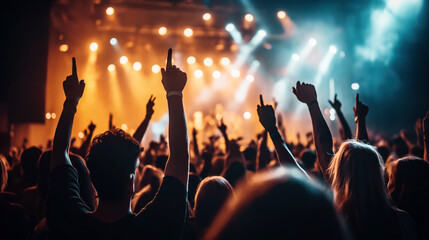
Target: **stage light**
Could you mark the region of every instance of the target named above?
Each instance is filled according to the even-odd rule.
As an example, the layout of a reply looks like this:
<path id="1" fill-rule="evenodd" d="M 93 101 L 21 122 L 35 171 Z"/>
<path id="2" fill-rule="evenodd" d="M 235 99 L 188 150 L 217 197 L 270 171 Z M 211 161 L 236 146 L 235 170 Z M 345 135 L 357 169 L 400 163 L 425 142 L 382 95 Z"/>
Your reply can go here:
<path id="1" fill-rule="evenodd" d="M 246 119 L 250 119 L 251 117 L 251 113 L 249 112 L 245 112 L 243 115 L 244 118 Z"/>
<path id="2" fill-rule="evenodd" d="M 51 119 L 51 113 L 47 112 L 45 116 L 47 120 L 48 118 L 48 120 Z"/>
<path id="3" fill-rule="evenodd" d="M 193 34 L 193 30 L 190 28 L 186 28 L 184 31 L 184 35 L 187 37 L 191 37 Z"/>
<path id="4" fill-rule="evenodd" d="M 63 52 L 67 52 L 69 48 L 70 47 L 66 44 L 61 44 L 59 47 L 59 51 Z"/>
<path id="5" fill-rule="evenodd" d="M 226 66 L 230 64 L 230 59 L 226 57 L 223 57 L 221 60 L 221 64 L 224 66 Z"/>
<path id="6" fill-rule="evenodd" d="M 299 61 L 300 60 L 300 56 L 298 54 L 294 53 L 293 55 L 292 53 L 292 59 L 295 61 Z"/>
<path id="7" fill-rule="evenodd" d="M 211 14 L 209 13 L 205 13 L 202 18 L 204 19 L 202 20 L 209 21 L 211 18 Z"/>
<path id="8" fill-rule="evenodd" d="M 254 18 L 252 14 L 248 13 L 249 14 L 246 14 L 244 18 L 245 20 L 245 21 L 249 22 L 253 22 L 254 20 Z"/>
<path id="9" fill-rule="evenodd" d="M 78 136 L 80 139 L 84 138 L 84 133 L 83 132 L 80 132 L 79 131 Z"/>
<path id="10" fill-rule="evenodd" d="M 278 11 L 277 13 L 277 17 L 280 19 L 284 19 L 286 16 L 286 12 L 284 11 Z"/>
<path id="11" fill-rule="evenodd" d="M 162 35 L 166 35 L 167 31 L 167 28 L 165 27 L 160 27 L 158 31 L 159 35 L 164 36 Z"/>
<path id="12" fill-rule="evenodd" d="M 345 52 L 343 51 L 342 50 L 339 54 L 340 57 L 343 58 L 346 56 Z"/>
<path id="13" fill-rule="evenodd" d="M 238 69 L 234 69 L 233 71 L 232 69 L 231 75 L 236 78 L 238 78 L 240 75 L 240 71 Z"/>
<path id="14" fill-rule="evenodd" d="M 218 79 L 221 77 L 221 72 L 216 70 L 216 72 L 215 70 L 212 74 L 213 78 Z"/>
<path id="15" fill-rule="evenodd" d="M 191 56 L 187 58 L 187 63 L 190 64 L 194 64 L 196 62 L 196 58 L 192 56 Z"/>
<path id="16" fill-rule="evenodd" d="M 213 64 L 213 60 L 210 58 L 205 58 L 204 61 L 204 65 L 209 66 L 211 66 Z"/>
<path id="17" fill-rule="evenodd" d="M 254 80 L 254 76 L 252 74 L 248 74 L 246 77 L 246 80 L 249 82 L 253 82 Z"/>
<path id="18" fill-rule="evenodd" d="M 126 125 L 125 123 L 121 125 L 121 129 L 125 131 L 129 130 L 128 129 L 127 123 Z"/>
<path id="19" fill-rule="evenodd" d="M 225 28 L 227 32 L 228 31 L 229 32 L 235 29 L 235 28 L 234 24 L 230 23 L 228 24 L 227 24 Z"/>
<path id="20" fill-rule="evenodd" d="M 153 73 L 157 73 L 160 72 L 160 68 L 161 69 L 159 65 L 156 64 L 152 66 L 152 71 Z"/>
<path id="21" fill-rule="evenodd" d="M 330 115 L 330 120 L 333 121 L 336 119 L 335 115 Z"/>
<path id="22" fill-rule="evenodd" d="M 116 45 L 118 42 L 116 38 L 111 38 L 110 41 L 111 46 L 112 45 Z"/>
<path id="23" fill-rule="evenodd" d="M 56 119 L 56 113 L 51 113 L 51 117 L 52 119 Z"/>
<path id="24" fill-rule="evenodd" d="M 107 68 L 109 72 L 111 72 L 115 71 L 116 67 L 114 64 L 110 64 L 110 66 L 109 64 Z"/>
<path id="25" fill-rule="evenodd" d="M 351 86 L 352 89 L 356 91 L 357 90 L 359 90 L 360 86 L 358 83 L 352 83 Z"/>
<path id="26" fill-rule="evenodd" d="M 122 56 L 121 58 L 120 56 L 120 63 L 122 64 L 126 64 L 128 62 L 128 58 L 126 56 Z"/>
<path id="27" fill-rule="evenodd" d="M 90 50 L 93 52 L 97 51 L 98 48 L 98 44 L 96 42 L 92 42 L 90 45 Z"/>
<path id="28" fill-rule="evenodd" d="M 329 48 L 330 53 L 335 54 L 337 52 L 337 48 L 333 45 L 332 44 Z"/>
<path id="29" fill-rule="evenodd" d="M 308 42 L 310 45 L 310 46 L 314 46 L 318 43 L 317 42 L 314 38 L 310 38 Z"/>
<path id="30" fill-rule="evenodd" d="M 203 72 L 202 71 L 198 69 L 199 70 L 195 70 L 194 72 L 194 76 L 197 78 L 199 78 L 203 77 Z"/>
<path id="31" fill-rule="evenodd" d="M 258 30 L 257 34 L 263 37 L 265 37 L 267 34 L 265 30 Z"/>
<path id="32" fill-rule="evenodd" d="M 106 8 L 106 14 L 110 16 L 114 14 L 114 12 L 115 12 L 113 7 L 110 7 Z"/>
<path id="33" fill-rule="evenodd" d="M 336 112 L 334 108 L 331 108 L 329 111 L 330 115 L 335 115 Z"/>
<path id="34" fill-rule="evenodd" d="M 140 71 L 142 67 L 142 64 L 139 62 L 135 62 L 133 65 L 133 69 L 136 71 Z"/>

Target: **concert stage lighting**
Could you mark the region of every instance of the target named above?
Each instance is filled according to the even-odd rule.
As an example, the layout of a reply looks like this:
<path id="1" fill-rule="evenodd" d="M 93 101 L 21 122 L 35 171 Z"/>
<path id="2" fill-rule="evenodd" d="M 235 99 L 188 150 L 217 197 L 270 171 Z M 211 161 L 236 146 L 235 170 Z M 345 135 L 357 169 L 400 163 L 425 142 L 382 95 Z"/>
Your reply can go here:
<path id="1" fill-rule="evenodd" d="M 194 64 L 196 62 L 196 58 L 192 56 L 191 56 L 187 58 L 187 63 L 190 64 Z"/>
<path id="2" fill-rule="evenodd" d="M 221 77 L 221 72 L 216 70 L 216 72 L 215 70 L 212 74 L 213 78 L 218 79 Z"/>
<path id="3" fill-rule="evenodd" d="M 120 63 L 122 64 L 126 64 L 128 62 L 128 58 L 126 56 L 122 56 L 121 58 L 120 56 Z"/>
<path id="4" fill-rule="evenodd" d="M 158 31 L 159 35 L 164 36 L 162 35 L 166 35 L 167 31 L 167 28 L 165 27 L 160 27 Z"/>
<path id="5" fill-rule="evenodd" d="M 224 66 L 226 66 L 230 64 L 230 59 L 226 57 L 223 57 L 221 60 L 221 64 Z"/>
<path id="6" fill-rule="evenodd" d="M 351 86 L 352 89 L 356 91 L 357 90 L 359 90 L 360 86 L 358 83 L 352 83 Z"/>
<path id="7" fill-rule="evenodd" d="M 69 48 L 70 47 L 66 44 L 61 44 L 59 47 L 59 51 L 63 52 L 67 52 Z"/>
<path id="8" fill-rule="evenodd" d="M 240 71 L 237 69 L 235 69 L 231 71 L 231 75 L 235 78 L 238 78 L 240 75 Z"/>
<path id="9" fill-rule="evenodd" d="M 248 13 L 249 14 L 246 14 L 244 18 L 246 22 L 253 22 L 254 20 L 254 18 L 252 14 Z"/>
<path id="10" fill-rule="evenodd" d="M 200 69 L 194 71 L 194 76 L 197 78 L 202 78 L 203 77 L 203 73 L 202 70 L 198 70 Z"/>
<path id="11" fill-rule="evenodd" d="M 202 18 L 204 19 L 202 20 L 209 21 L 211 18 L 211 14 L 209 13 L 205 13 Z"/>
<path id="12" fill-rule="evenodd" d="M 98 44 L 96 42 L 92 42 L 90 45 L 90 49 L 92 52 L 96 52 L 98 48 Z"/>
<path id="13" fill-rule="evenodd" d="M 114 64 L 110 64 L 110 66 L 109 64 L 107 68 L 109 72 L 111 72 L 115 71 L 116 67 Z"/>
<path id="14" fill-rule="evenodd" d="M 140 71 L 142 67 L 142 64 L 139 62 L 135 62 L 133 65 L 133 69 L 136 71 Z"/>
<path id="15" fill-rule="evenodd" d="M 152 72 L 154 73 L 158 73 L 160 70 L 161 69 L 159 65 L 156 64 L 152 66 Z"/>
<path id="16" fill-rule="evenodd" d="M 205 58 L 204 61 L 204 65 L 209 66 L 211 66 L 213 64 L 213 60 L 210 58 Z"/>
<path id="17" fill-rule="evenodd" d="M 106 8 L 106 14 L 110 16 L 114 14 L 114 12 L 115 12 L 113 7 L 110 7 Z"/>
<path id="18" fill-rule="evenodd" d="M 110 41 L 111 46 L 112 45 L 116 45 L 118 42 L 116 38 L 111 38 Z"/>
<path id="19" fill-rule="evenodd" d="M 280 19 L 284 19 L 286 16 L 286 12 L 284 11 L 278 11 L 277 13 L 277 17 Z"/>
<path id="20" fill-rule="evenodd" d="M 251 113 L 249 112 L 245 112 L 243 115 L 244 118 L 246 119 L 250 119 L 251 117 Z"/>
<path id="21" fill-rule="evenodd" d="M 193 30 L 190 28 L 186 28 L 184 31 L 184 35 L 187 37 L 191 37 L 193 34 Z"/>

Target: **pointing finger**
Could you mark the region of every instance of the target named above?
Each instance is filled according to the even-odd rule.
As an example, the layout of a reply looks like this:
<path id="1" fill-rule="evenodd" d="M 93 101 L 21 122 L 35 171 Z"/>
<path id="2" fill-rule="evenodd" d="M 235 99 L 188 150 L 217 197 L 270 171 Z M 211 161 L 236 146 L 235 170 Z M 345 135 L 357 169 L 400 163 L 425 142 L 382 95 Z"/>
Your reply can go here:
<path id="1" fill-rule="evenodd" d="M 74 57 L 72 59 L 72 76 L 73 76 L 77 78 L 77 72 L 76 61 Z"/>
<path id="2" fill-rule="evenodd" d="M 166 65 L 166 69 L 168 69 L 172 67 L 172 51 L 171 47 L 168 51 L 167 61 Z"/>
<path id="3" fill-rule="evenodd" d="M 260 102 L 261 106 L 265 106 L 264 105 L 262 94 L 260 94 Z"/>

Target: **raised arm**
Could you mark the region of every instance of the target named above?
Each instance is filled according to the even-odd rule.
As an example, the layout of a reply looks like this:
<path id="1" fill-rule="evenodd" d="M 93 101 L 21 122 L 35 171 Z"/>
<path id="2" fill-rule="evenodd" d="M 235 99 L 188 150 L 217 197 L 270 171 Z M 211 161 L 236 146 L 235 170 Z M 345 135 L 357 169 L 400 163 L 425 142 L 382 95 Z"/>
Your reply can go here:
<path id="1" fill-rule="evenodd" d="M 333 142 L 331 133 L 325 120 L 321 112 L 317 99 L 317 94 L 314 85 L 310 84 L 302 83 L 302 84 L 298 81 L 295 87 L 292 88 L 293 93 L 296 95 L 297 99 L 303 103 L 307 104 L 310 114 L 312 122 L 313 128 L 313 133 L 317 156 L 321 170 L 324 175 L 326 180 L 330 180 L 326 175 L 326 171 L 333 155 Z"/>
<path id="2" fill-rule="evenodd" d="M 369 140 L 366 127 L 366 117 L 368 113 L 369 109 L 367 105 L 363 104 L 359 99 L 359 94 L 356 94 L 355 101 L 355 106 L 353 110 L 355 117 L 355 121 L 357 124 L 356 136 L 356 140 L 363 141 L 367 141 Z"/>
<path id="3" fill-rule="evenodd" d="M 56 130 L 54 138 L 53 147 L 53 156 L 51 162 L 51 170 L 60 165 L 65 164 L 71 164 L 69 156 L 70 141 L 74 117 L 78 103 L 83 93 L 85 86 L 84 79 L 79 82 L 78 78 L 75 57 L 72 60 L 72 74 L 68 76 L 63 83 L 63 87 L 66 97 L 63 108 Z"/>
<path id="4" fill-rule="evenodd" d="M 344 116 L 341 110 L 341 103 L 337 98 L 337 94 L 335 94 L 334 101 L 335 102 L 328 100 L 333 109 L 336 111 L 340 124 L 340 126 L 342 130 L 342 135 L 341 133 L 342 140 L 353 139 L 351 129 Z"/>
<path id="5" fill-rule="evenodd" d="M 170 156 L 165 168 L 165 176 L 172 176 L 178 179 L 183 183 L 187 191 L 188 185 L 189 161 L 189 149 L 188 142 L 187 127 L 182 97 L 182 93 L 187 81 L 187 75 L 174 65 L 172 65 L 172 50 L 169 49 L 168 54 L 166 68 L 161 70 L 162 76 L 162 83 L 167 94 L 168 109 L 169 115 L 169 138 Z"/>
<path id="6" fill-rule="evenodd" d="M 151 118 L 154 112 L 153 108 L 155 103 L 156 102 L 154 102 L 156 98 L 151 95 L 147 103 L 146 108 L 146 114 L 144 119 L 139 126 L 136 131 L 133 135 L 133 138 L 137 140 L 139 143 L 141 142 L 149 124 Z"/>
<path id="7" fill-rule="evenodd" d="M 223 119 L 221 119 L 220 124 L 219 123 L 218 128 L 221 132 L 225 142 L 225 150 L 227 154 L 229 151 L 230 145 L 230 141 L 226 131 L 227 130 L 227 126 L 224 124 Z"/>
<path id="8" fill-rule="evenodd" d="M 89 151 L 90 145 L 96 125 L 91 121 L 89 125 L 88 126 L 89 133 L 87 136 L 85 140 L 82 144 L 79 150 L 79 154 L 84 160 Z"/>
<path id="9" fill-rule="evenodd" d="M 424 151 L 424 160 L 428 161 L 429 163 L 429 111 L 428 111 L 425 117 L 422 122 L 423 128 L 423 133 Z"/>
<path id="10" fill-rule="evenodd" d="M 305 173 L 305 172 L 299 165 L 296 161 L 292 154 L 287 147 L 276 125 L 276 119 L 274 110 L 271 105 L 264 105 L 263 98 L 260 94 L 260 105 L 257 106 L 257 111 L 260 123 L 265 129 L 269 133 L 276 150 L 280 164 L 290 166 L 296 167 Z"/>

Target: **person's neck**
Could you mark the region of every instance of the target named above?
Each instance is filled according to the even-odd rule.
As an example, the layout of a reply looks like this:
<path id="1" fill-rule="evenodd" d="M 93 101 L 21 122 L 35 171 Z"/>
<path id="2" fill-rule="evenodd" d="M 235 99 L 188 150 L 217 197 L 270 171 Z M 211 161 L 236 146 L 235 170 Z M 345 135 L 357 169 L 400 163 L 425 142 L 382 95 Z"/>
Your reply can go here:
<path id="1" fill-rule="evenodd" d="M 100 199 L 99 204 L 97 208 L 92 214 L 95 218 L 104 222 L 115 222 L 121 219 L 131 213 L 131 203 L 130 199 L 121 200 L 115 201 L 104 201 Z"/>

